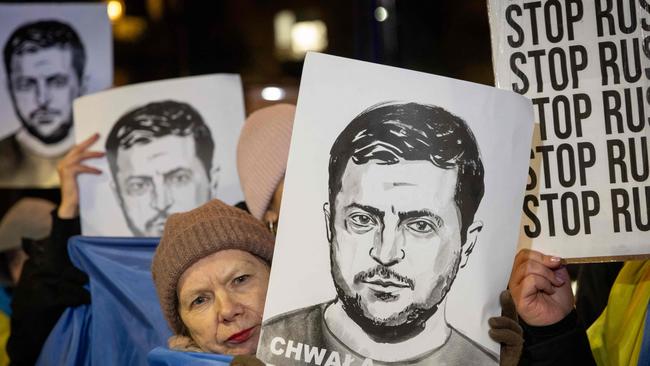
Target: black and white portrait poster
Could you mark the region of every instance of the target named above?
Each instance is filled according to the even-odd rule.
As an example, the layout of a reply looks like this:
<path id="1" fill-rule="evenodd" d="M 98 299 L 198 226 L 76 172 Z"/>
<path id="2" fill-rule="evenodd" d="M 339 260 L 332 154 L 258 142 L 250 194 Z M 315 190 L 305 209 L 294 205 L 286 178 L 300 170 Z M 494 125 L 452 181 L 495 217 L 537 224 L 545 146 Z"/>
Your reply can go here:
<path id="1" fill-rule="evenodd" d="M 104 4 L 4 4 L 0 5 L 0 44 L 3 48 L 3 59 L 0 75 L 0 153 L 2 157 L 0 164 L 0 187 L 34 187 L 47 188 L 57 186 L 56 162 L 74 145 L 73 118 L 72 107 L 74 99 L 82 95 L 102 90 L 111 86 L 113 77 L 111 27 Z"/>
<path id="2" fill-rule="evenodd" d="M 161 235 L 167 218 L 170 214 L 190 210 L 215 197 L 233 205 L 242 199 L 236 167 L 236 145 L 244 118 L 243 93 L 239 75 L 217 74 L 150 82 L 117 88 L 77 99 L 74 104 L 76 141 L 80 142 L 99 132 L 99 140 L 89 149 L 106 152 L 105 157 L 89 163 L 102 171 L 101 175 L 84 174 L 79 177 L 80 193 L 80 215 L 83 235 L 156 237 Z"/>
<path id="3" fill-rule="evenodd" d="M 420 365 L 496 365 L 499 346 L 488 338 L 488 317 L 499 315 L 498 294 L 505 288 L 515 252 L 533 128 L 531 101 L 511 92 L 443 77 L 315 53 L 308 54 L 303 71 L 275 250 L 258 354 L 263 361 L 275 365 L 345 365 L 349 366 L 397 364 Z"/>
<path id="4" fill-rule="evenodd" d="M 538 136 L 530 151 L 530 170 L 524 203 L 520 245 L 558 256 L 596 260 L 613 256 L 630 256 L 650 253 L 650 165 L 650 152 L 648 148 L 650 103 L 650 7 L 646 1 L 571 0 L 567 1 L 498 1 L 489 1 L 493 56 L 496 84 L 500 88 L 511 90 L 531 98 L 533 104 Z"/>

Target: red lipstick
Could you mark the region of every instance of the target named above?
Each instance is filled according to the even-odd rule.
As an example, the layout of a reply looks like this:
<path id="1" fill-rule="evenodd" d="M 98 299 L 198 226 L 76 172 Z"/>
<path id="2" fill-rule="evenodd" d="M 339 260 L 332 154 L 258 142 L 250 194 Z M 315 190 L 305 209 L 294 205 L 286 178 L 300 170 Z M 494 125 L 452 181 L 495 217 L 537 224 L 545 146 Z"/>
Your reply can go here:
<path id="1" fill-rule="evenodd" d="M 253 334 L 253 332 L 255 328 L 255 326 L 241 331 L 230 336 L 227 340 L 227 342 L 237 344 L 243 343 L 247 341 Z"/>

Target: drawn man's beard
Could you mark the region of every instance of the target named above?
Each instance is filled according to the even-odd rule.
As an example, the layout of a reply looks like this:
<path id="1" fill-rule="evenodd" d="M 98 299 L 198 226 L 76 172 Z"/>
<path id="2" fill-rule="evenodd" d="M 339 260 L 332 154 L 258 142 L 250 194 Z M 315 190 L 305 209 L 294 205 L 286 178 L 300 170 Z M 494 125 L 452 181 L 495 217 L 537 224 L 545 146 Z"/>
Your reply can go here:
<path id="1" fill-rule="evenodd" d="M 344 280 L 333 256 L 331 263 L 331 271 L 338 298 L 342 303 L 344 311 L 355 323 L 361 327 L 368 336 L 376 342 L 385 343 L 399 343 L 414 337 L 421 333 L 425 328 L 427 320 L 438 311 L 438 306 L 446 296 L 457 274 L 461 258 L 458 256 L 452 266 L 452 270 L 444 277 L 438 281 L 432 292 L 424 303 L 412 303 L 399 312 L 386 318 L 378 318 L 370 314 L 362 299 L 360 294 L 354 292 Z"/>
<path id="2" fill-rule="evenodd" d="M 123 203 L 120 203 L 127 225 L 135 237 L 160 236 L 162 235 L 162 229 L 170 213 L 166 210 L 164 211 L 159 211 L 154 217 L 150 219 L 145 222 L 144 228 L 138 228 L 126 211 L 126 209 Z M 156 230 L 155 226 L 159 226 L 160 228 Z"/>
<path id="3" fill-rule="evenodd" d="M 66 121 L 62 122 L 54 131 L 46 136 L 42 134 L 39 130 L 32 125 L 27 123 L 23 118 L 22 122 L 24 128 L 33 136 L 45 144 L 54 144 L 59 142 L 63 140 L 68 136 L 73 125 L 72 119 L 71 118 Z M 33 111 L 31 115 L 36 114 Z"/>

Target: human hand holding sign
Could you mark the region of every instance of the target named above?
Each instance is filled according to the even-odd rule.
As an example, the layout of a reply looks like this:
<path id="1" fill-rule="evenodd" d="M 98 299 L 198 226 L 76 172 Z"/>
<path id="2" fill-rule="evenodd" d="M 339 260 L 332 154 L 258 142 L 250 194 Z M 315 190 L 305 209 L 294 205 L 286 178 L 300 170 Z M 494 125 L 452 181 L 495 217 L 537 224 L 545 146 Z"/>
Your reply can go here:
<path id="1" fill-rule="evenodd" d="M 574 297 L 571 289 L 569 275 L 560 258 L 549 256 L 533 250 L 523 249 L 516 255 L 509 283 L 509 287 L 519 315 L 527 324 L 534 326 L 544 326 L 556 323 L 563 319 L 570 313 L 574 306 Z"/>
<path id="2" fill-rule="evenodd" d="M 69 219 L 77 217 L 79 213 L 79 191 L 76 178 L 79 173 L 101 174 L 101 170 L 82 164 L 88 159 L 103 157 L 106 153 L 97 151 L 91 151 L 87 150 L 99 139 L 99 134 L 95 134 L 78 144 L 74 146 L 57 165 L 57 170 L 60 180 L 61 188 L 61 203 L 57 212 L 59 218 L 64 219 Z"/>

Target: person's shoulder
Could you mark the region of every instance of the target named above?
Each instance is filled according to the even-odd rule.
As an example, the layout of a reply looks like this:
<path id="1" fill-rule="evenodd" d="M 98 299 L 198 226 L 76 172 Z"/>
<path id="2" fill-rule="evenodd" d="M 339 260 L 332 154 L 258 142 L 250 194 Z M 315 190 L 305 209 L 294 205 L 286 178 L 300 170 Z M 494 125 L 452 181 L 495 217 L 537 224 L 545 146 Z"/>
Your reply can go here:
<path id="1" fill-rule="evenodd" d="M 445 353 L 452 355 L 462 355 L 462 360 L 471 360 L 477 365 L 491 365 L 489 364 L 498 365 L 498 356 L 494 354 L 451 326 L 451 334 L 446 346 L 447 349 Z"/>

